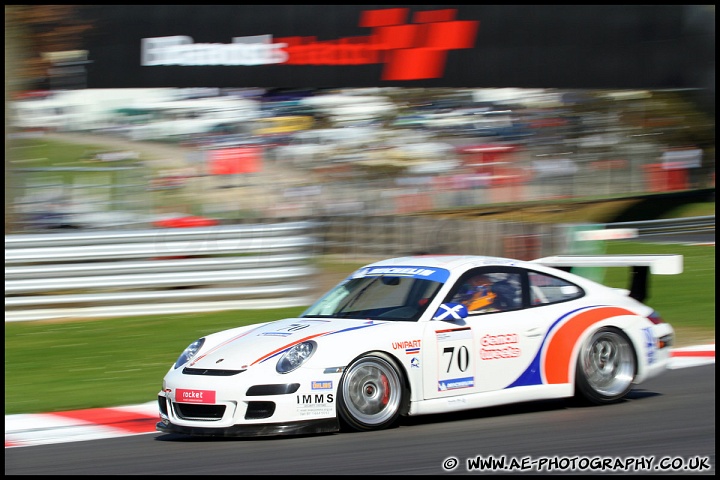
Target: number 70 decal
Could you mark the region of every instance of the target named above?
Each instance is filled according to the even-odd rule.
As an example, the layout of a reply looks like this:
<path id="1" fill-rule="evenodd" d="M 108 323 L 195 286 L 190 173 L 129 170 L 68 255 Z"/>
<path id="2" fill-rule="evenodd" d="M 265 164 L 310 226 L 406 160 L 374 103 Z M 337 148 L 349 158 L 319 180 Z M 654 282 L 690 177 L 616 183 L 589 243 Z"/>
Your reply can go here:
<path id="1" fill-rule="evenodd" d="M 446 373 L 450 373 L 455 365 L 460 372 L 466 372 L 468 369 L 470 361 L 470 357 L 469 352 L 466 346 L 463 345 L 458 348 L 456 353 L 456 348 L 451 346 L 443 348 L 443 355 L 447 360 L 447 366 Z"/>

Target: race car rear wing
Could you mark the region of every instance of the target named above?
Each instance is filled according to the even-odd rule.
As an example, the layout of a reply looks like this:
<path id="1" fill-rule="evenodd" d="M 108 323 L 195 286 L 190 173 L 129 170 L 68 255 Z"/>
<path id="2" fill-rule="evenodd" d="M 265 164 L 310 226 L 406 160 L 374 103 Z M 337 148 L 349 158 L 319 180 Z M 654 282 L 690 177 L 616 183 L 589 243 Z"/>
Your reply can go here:
<path id="1" fill-rule="evenodd" d="M 675 275 L 683 272 L 683 255 L 665 254 L 608 255 L 559 255 L 535 259 L 530 262 L 557 268 L 562 270 L 569 271 L 574 267 L 631 267 L 630 291 L 629 296 L 642 302 L 647 298 L 649 273 L 661 275 Z"/>

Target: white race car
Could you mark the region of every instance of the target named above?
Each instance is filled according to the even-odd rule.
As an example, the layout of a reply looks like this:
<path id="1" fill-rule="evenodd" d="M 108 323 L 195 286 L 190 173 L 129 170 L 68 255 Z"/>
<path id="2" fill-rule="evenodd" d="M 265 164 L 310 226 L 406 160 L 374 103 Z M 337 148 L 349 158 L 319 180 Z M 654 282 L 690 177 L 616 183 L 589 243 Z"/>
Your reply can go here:
<path id="1" fill-rule="evenodd" d="M 650 307 L 642 303 L 646 295 L 648 274 L 681 274 L 682 255 L 633 255 L 555 256 L 529 261 L 477 256 L 421 255 L 379 261 L 357 270 L 308 308 L 301 316 L 213 333 L 191 343 L 165 375 L 159 397 L 160 420 L 157 431 L 200 436 L 255 436 L 383 429 L 397 424 L 399 417 L 443 413 L 520 402 L 578 396 L 596 404 L 612 403 L 626 396 L 633 386 L 664 372 L 669 359 L 675 331 Z M 628 290 L 608 287 L 568 271 L 573 267 L 606 267 L 629 266 L 633 285 Z"/>

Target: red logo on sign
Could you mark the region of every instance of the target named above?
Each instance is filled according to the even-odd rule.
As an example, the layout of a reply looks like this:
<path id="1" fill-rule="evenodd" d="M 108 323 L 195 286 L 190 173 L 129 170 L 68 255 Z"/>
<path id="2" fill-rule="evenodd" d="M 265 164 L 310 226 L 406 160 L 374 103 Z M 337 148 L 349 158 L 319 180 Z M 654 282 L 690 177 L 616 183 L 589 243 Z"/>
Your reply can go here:
<path id="1" fill-rule="evenodd" d="M 215 150 L 211 150 L 209 156 L 210 172 L 215 175 L 227 175 L 247 173 L 255 173 L 262 170 L 262 149 L 257 147 L 244 147 L 240 148 L 228 148 Z"/>
<path id="2" fill-rule="evenodd" d="M 198 403 L 211 404 L 215 403 L 216 395 L 216 391 L 202 390 L 193 390 L 177 389 L 175 401 L 182 403 Z"/>
<path id="3" fill-rule="evenodd" d="M 371 34 L 366 37 L 349 37 L 326 41 L 317 41 L 315 37 L 293 37 L 275 38 L 276 42 L 287 43 L 286 51 L 290 57 L 284 64 L 301 65 L 354 65 L 385 63 L 382 80 L 415 80 L 442 77 L 448 50 L 472 48 L 480 21 L 464 21 L 454 20 L 457 9 L 447 9 L 416 12 L 413 16 L 413 23 L 406 23 L 409 8 L 393 8 L 388 9 L 363 11 L 359 25 L 371 29 Z"/>

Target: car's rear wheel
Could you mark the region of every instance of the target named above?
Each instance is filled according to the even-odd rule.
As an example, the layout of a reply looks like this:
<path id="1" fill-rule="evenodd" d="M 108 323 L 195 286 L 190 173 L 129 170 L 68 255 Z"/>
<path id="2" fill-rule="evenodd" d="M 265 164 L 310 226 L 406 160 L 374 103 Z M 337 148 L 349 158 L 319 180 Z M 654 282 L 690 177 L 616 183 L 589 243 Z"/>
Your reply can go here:
<path id="1" fill-rule="evenodd" d="M 577 361 L 576 381 L 577 393 L 583 398 L 595 404 L 605 404 L 615 402 L 625 397 L 630 390 L 637 371 L 637 364 L 636 355 L 631 342 L 623 332 L 614 328 L 601 328 L 592 334 L 584 343 L 579 353 Z"/>
<path id="2" fill-rule="evenodd" d="M 342 421 L 352 429 L 364 431 L 385 429 L 394 425 L 400 416 L 405 399 L 405 389 L 402 375 L 391 359 L 380 353 L 374 353 L 362 357 L 353 362 L 345 371 L 340 381 L 339 390 L 338 412 Z"/>

